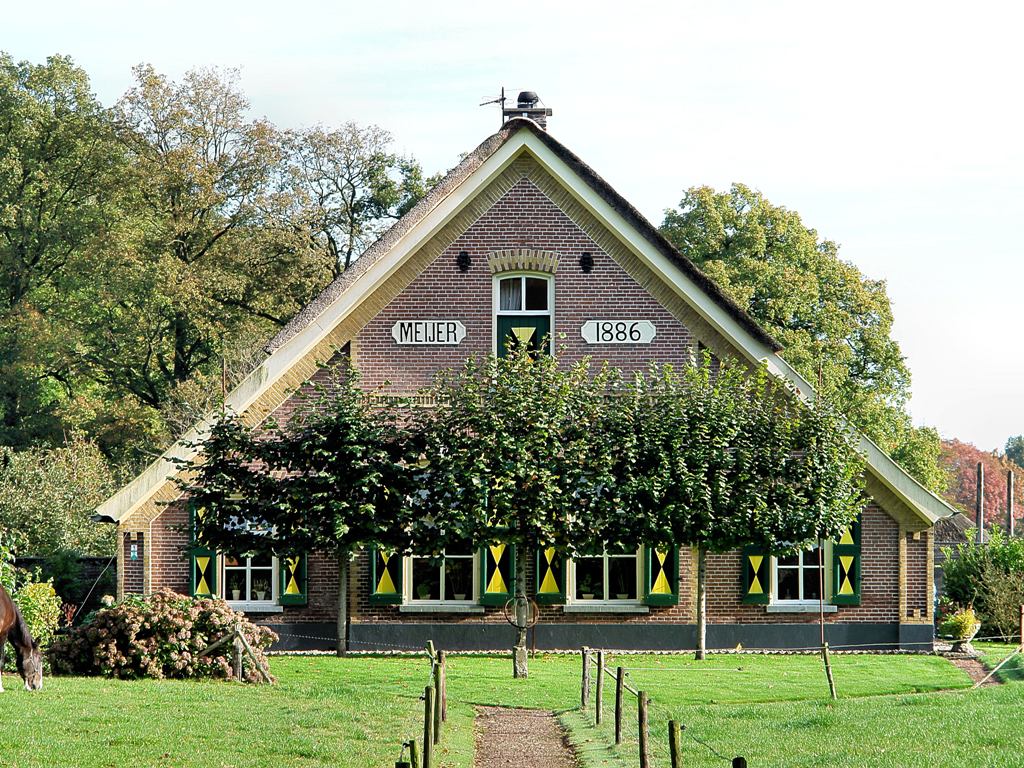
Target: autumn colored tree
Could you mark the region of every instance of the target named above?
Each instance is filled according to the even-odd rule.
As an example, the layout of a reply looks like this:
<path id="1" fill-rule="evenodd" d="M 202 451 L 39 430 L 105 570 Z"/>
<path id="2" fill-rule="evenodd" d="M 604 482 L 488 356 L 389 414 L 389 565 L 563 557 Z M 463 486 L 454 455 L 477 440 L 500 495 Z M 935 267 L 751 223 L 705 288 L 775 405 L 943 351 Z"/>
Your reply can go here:
<path id="1" fill-rule="evenodd" d="M 1007 521 L 1007 471 L 1013 471 L 1016 476 L 1014 499 L 1015 512 L 1018 519 L 1024 507 L 1024 470 L 1006 456 L 994 452 L 984 451 L 969 443 L 953 439 L 943 441 L 940 461 L 951 477 L 951 483 L 945 497 L 974 520 L 976 513 L 977 468 L 979 461 L 984 467 L 985 480 L 984 491 L 985 525 L 1005 528 Z"/>

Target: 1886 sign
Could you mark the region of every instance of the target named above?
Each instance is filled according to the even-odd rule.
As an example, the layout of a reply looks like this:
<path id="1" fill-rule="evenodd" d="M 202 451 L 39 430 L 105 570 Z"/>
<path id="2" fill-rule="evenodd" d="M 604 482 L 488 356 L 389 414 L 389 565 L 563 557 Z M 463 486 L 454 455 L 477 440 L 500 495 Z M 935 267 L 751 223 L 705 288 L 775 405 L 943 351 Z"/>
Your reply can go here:
<path id="1" fill-rule="evenodd" d="M 406 345 L 458 345 L 466 335 L 466 329 L 462 322 L 455 320 L 399 320 L 392 326 L 391 334 L 397 344 Z"/>
<path id="2" fill-rule="evenodd" d="M 652 322 L 647 320 L 589 320 L 581 326 L 581 335 L 588 344 L 650 344 L 656 335 L 656 328 Z"/>

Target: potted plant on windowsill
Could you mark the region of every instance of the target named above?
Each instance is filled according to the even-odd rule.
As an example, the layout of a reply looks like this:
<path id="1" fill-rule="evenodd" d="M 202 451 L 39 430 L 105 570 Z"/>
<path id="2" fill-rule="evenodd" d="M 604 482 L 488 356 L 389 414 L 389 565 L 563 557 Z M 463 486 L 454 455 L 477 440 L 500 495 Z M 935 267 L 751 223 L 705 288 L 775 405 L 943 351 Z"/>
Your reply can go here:
<path id="1" fill-rule="evenodd" d="M 270 588 L 269 582 L 264 579 L 259 579 L 254 581 L 253 586 L 253 590 L 258 601 L 262 601 L 265 600 Z"/>
<path id="2" fill-rule="evenodd" d="M 953 641 L 951 653 L 972 655 L 976 653 L 970 641 L 976 636 L 981 627 L 981 622 L 977 618 L 972 606 L 958 608 L 944 619 L 939 628 L 942 634 L 950 637 Z"/>

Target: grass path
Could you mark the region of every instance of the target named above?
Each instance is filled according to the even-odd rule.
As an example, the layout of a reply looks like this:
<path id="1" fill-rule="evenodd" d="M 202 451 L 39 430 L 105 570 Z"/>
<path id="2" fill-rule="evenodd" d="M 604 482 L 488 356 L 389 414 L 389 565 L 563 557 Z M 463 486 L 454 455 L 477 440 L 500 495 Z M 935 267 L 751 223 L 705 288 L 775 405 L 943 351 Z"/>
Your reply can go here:
<path id="1" fill-rule="evenodd" d="M 402 741 L 421 732 L 422 702 L 418 699 L 428 681 L 429 664 L 422 658 L 316 658 L 273 658 L 272 667 L 281 682 L 275 687 L 246 687 L 231 683 L 48 678 L 43 692 L 29 695 L 8 678 L 8 691 L 0 696 L 0 763 L 6 768 L 157 766 L 161 768 L 308 768 L 323 766 L 362 768 L 394 765 Z M 728 755 L 744 754 L 753 766 L 1024 766 L 1024 733 L 1017 725 L 1024 710 L 1024 685 L 1014 684 L 963 694 L 905 695 L 968 685 L 967 677 L 940 658 L 917 656 L 838 656 L 834 662 L 841 701 L 830 704 L 819 659 L 809 656 L 713 656 L 701 665 L 683 656 L 629 656 L 620 662 L 633 668 L 632 681 L 648 689 L 652 697 L 652 739 L 657 768 L 665 765 L 666 723 L 670 712 L 687 724 L 689 731 Z M 610 716 L 601 730 L 593 728 L 589 714 L 578 713 L 580 658 L 549 656 L 532 660 L 529 680 L 514 681 L 506 658 L 449 656 L 449 718 L 440 752 L 439 768 L 472 768 L 475 706 L 494 705 L 543 709 L 559 713 L 589 766 L 635 766 L 631 745 L 611 750 Z M 686 766 L 725 765 L 693 741 L 686 740 Z M 1007 674 L 1024 676 L 1024 667 L 1014 661 Z M 1006 652 L 994 647 L 986 649 L 993 660 Z M 635 722 L 635 704 L 626 710 Z"/>

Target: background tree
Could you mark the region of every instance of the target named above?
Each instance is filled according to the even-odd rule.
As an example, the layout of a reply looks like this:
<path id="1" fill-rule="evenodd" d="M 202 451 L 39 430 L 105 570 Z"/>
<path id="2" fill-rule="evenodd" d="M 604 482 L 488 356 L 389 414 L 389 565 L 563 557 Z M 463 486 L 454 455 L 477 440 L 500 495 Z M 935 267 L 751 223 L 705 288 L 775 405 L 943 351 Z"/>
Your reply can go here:
<path id="1" fill-rule="evenodd" d="M 984 501 L 986 526 L 1005 528 L 1007 524 L 1006 505 L 1007 471 L 1014 471 L 1016 478 L 1014 489 L 1015 508 L 1018 518 L 1024 507 L 1024 470 L 1006 456 L 1000 456 L 994 452 L 984 451 L 969 443 L 953 439 L 943 441 L 940 461 L 952 480 L 945 497 L 974 521 L 976 514 L 977 464 L 982 463 L 985 470 Z"/>
<path id="2" fill-rule="evenodd" d="M 804 406 L 762 369 L 753 375 L 743 366 L 725 364 L 714 374 L 709 357 L 702 364 L 678 373 L 668 369 L 653 369 L 649 377 L 638 377 L 626 396 L 617 400 L 621 452 L 617 466 L 619 514 L 599 524 L 610 538 L 670 547 L 686 543 L 697 547 L 697 659 L 704 658 L 706 642 L 707 554 L 758 545 L 768 554 L 782 554 L 803 550 L 822 541 L 837 540 L 863 507 L 862 464 L 844 420 L 822 400 L 814 407 Z"/>
<path id="3" fill-rule="evenodd" d="M 115 532 L 113 526 L 98 526 L 90 520 L 93 509 L 116 490 L 119 479 L 96 446 L 80 438 L 73 438 L 57 449 L 36 448 L 17 452 L 0 448 L 0 531 L 16 532 L 19 538 L 19 553 L 26 556 L 48 557 L 67 550 L 88 555 L 112 555 L 114 550 Z"/>
<path id="4" fill-rule="evenodd" d="M 73 368 L 62 330 L 54 327 L 52 313 L 60 305 L 68 270 L 105 229 L 112 215 L 111 182 L 123 165 L 105 111 L 90 90 L 87 75 L 66 57 L 49 57 L 44 65 L 16 61 L 0 52 L 0 303 L 0 444 L 21 447 L 36 443 L 58 444 L 67 423 L 60 411 L 63 403 L 84 389 Z"/>
<path id="5" fill-rule="evenodd" d="M 594 375 L 585 361 L 563 370 L 548 354 L 534 358 L 524 349 L 505 358 L 470 359 L 461 370 L 440 381 L 433 391 L 437 407 L 422 413 L 416 427 L 426 464 L 412 479 L 420 492 L 412 497 L 412 539 L 418 555 L 440 554 L 444 548 L 504 543 L 518 547 L 514 590 L 518 630 L 513 655 L 515 677 L 528 676 L 526 644 L 528 553 L 550 546 L 567 553 L 603 548 L 602 530 L 590 521 L 609 499 L 615 444 L 603 438 L 606 392 L 614 377 L 606 370 Z"/>
<path id="6" fill-rule="evenodd" d="M 190 502 L 204 513 L 196 516 L 195 539 L 213 550 L 241 555 L 268 554 L 283 558 L 321 550 L 337 552 L 339 567 L 338 653 L 347 650 L 348 563 L 352 553 L 362 547 L 383 547 L 407 551 L 409 543 L 403 512 L 409 492 L 406 447 L 390 410 L 372 404 L 358 387 L 355 373 L 346 363 L 336 368 L 330 382 L 285 424 L 271 424 L 263 431 L 254 431 L 230 417 L 219 420 L 202 446 L 203 455 L 188 464 L 192 481 L 182 481 Z"/>
<path id="7" fill-rule="evenodd" d="M 1019 467 L 1024 467 L 1024 435 L 1019 435 L 1008 438 L 1004 451 L 1007 458 Z"/>
<path id="8" fill-rule="evenodd" d="M 706 186 L 687 189 L 677 209 L 667 210 L 661 231 L 682 253 L 692 260 L 784 345 L 784 358 L 809 381 L 817 384 L 820 372 L 822 393 L 840 406 L 853 424 L 913 473 L 916 478 L 938 494 L 944 492 L 947 481 L 937 464 L 938 436 L 934 430 L 914 428 L 905 410 L 909 395 L 910 373 L 897 343 L 891 336 L 893 316 L 884 281 L 868 279 L 852 264 L 839 259 L 839 246 L 805 226 L 797 213 L 771 203 L 760 192 L 737 183 L 722 194 Z"/>

